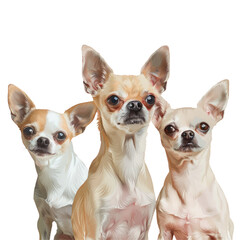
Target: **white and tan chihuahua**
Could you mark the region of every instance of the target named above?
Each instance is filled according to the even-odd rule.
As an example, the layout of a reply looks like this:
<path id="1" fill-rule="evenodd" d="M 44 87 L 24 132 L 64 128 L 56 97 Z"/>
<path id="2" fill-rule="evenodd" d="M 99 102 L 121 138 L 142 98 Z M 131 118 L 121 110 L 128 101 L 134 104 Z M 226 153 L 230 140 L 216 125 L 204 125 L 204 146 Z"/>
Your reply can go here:
<path id="1" fill-rule="evenodd" d="M 79 160 L 73 149 L 71 139 L 84 131 L 86 127 L 93 119 L 96 112 L 96 108 L 93 102 L 84 103 L 76 105 L 61 114 L 48 110 L 37 109 L 29 97 L 21 90 L 13 85 L 9 85 L 8 100 L 10 110 L 13 121 L 17 124 L 21 131 L 23 143 L 34 160 L 38 176 L 34 192 L 34 199 L 39 213 L 38 228 L 40 240 L 48 240 L 50 237 L 52 222 L 55 221 L 57 225 L 57 232 L 54 239 L 73 239 L 73 234 L 71 222 L 72 203 L 75 195 L 78 189 L 86 179 L 88 171 L 83 162 Z"/>
<path id="2" fill-rule="evenodd" d="M 99 128 L 101 136 L 101 145 L 99 153 L 91 165 L 88 178 L 78 191 L 74 200 L 73 207 L 72 221 L 75 240 L 93 240 L 97 239 L 106 240 L 139 240 L 148 238 L 148 232 L 155 206 L 155 196 L 151 178 L 144 160 L 147 130 L 150 121 L 154 112 L 155 106 L 155 99 L 161 92 L 165 90 L 169 71 L 169 52 L 168 47 L 164 46 L 157 50 L 149 59 L 142 69 L 142 74 L 137 76 L 129 75 L 115 75 L 111 69 L 100 55 L 96 51 L 89 47 L 83 45 L 83 78 L 86 91 L 92 95 L 99 112 Z"/>
<path id="3" fill-rule="evenodd" d="M 199 102 L 197 108 L 188 108 L 172 109 L 166 101 L 161 97 L 157 104 L 158 107 L 153 118 L 153 122 L 160 133 L 162 144 L 165 149 L 167 155 L 169 166 L 169 173 L 166 178 L 165 182 L 157 201 L 157 218 L 160 231 L 158 240 L 170 240 L 175 236 L 177 240 L 185 240 L 190 239 L 194 240 L 201 239 L 208 240 L 212 239 L 219 240 L 228 240 L 232 239 L 233 229 L 233 225 L 229 215 L 228 205 L 223 192 L 217 182 L 209 164 L 212 130 L 216 123 L 223 118 L 229 95 L 229 83 L 227 79 L 217 84 L 207 92 Z"/>

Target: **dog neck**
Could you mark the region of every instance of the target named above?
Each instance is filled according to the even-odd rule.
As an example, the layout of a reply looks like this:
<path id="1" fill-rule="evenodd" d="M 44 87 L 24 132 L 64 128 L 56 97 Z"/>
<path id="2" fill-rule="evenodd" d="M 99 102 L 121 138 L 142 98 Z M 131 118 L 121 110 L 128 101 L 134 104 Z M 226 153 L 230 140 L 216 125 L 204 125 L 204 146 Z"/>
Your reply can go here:
<path id="1" fill-rule="evenodd" d="M 55 156 L 46 161 L 45 166 L 41 167 L 37 164 L 35 163 L 36 168 L 38 175 L 38 183 L 43 187 L 47 194 L 47 198 L 49 202 L 54 202 L 58 195 L 62 193 L 64 190 L 68 181 L 69 175 L 69 169 L 74 167 L 78 162 L 78 160 L 76 154 L 74 153 L 72 143 L 69 144 L 69 145 L 62 155 Z"/>
<path id="2" fill-rule="evenodd" d="M 214 176 L 211 169 L 209 165 L 210 151 L 210 146 L 198 153 L 189 153 L 186 157 L 186 154 L 182 155 L 181 154 L 177 154 L 171 150 L 166 150 L 169 166 L 169 180 L 172 186 L 177 192 L 183 202 L 194 199 L 196 197 L 209 186 L 210 183 L 214 180 Z"/>
<path id="3" fill-rule="evenodd" d="M 146 141 L 147 130 L 148 126 L 145 126 L 139 130 L 133 133 L 129 134 L 116 128 L 111 125 L 105 120 L 101 119 L 100 123 L 103 131 L 101 131 L 105 133 L 106 137 L 102 137 L 102 141 L 104 141 L 104 145 L 108 146 L 107 151 L 110 154 L 113 167 L 116 174 L 119 178 L 123 185 L 126 185 L 130 189 L 135 188 L 138 178 L 139 174 L 142 169 L 144 165 Z"/>

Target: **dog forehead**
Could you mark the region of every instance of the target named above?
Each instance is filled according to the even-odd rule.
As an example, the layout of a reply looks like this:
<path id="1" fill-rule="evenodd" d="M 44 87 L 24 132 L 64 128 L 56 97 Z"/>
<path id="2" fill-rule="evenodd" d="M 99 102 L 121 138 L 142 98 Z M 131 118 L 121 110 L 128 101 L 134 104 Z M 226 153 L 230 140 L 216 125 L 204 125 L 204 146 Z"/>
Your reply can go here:
<path id="1" fill-rule="evenodd" d="M 119 75 L 111 74 L 109 77 L 108 81 L 107 81 L 103 90 L 105 94 L 106 93 L 116 92 L 122 95 L 122 97 L 127 98 L 132 98 L 143 95 L 146 92 L 156 93 L 156 90 L 148 79 L 146 79 L 144 75 Z"/>
<path id="2" fill-rule="evenodd" d="M 51 111 L 48 111 L 48 113 L 46 117 L 46 121 L 45 130 L 51 130 L 49 131 L 54 132 L 60 129 L 61 127 L 62 121 L 61 114 Z"/>
<path id="3" fill-rule="evenodd" d="M 70 132 L 67 122 L 63 114 L 58 113 L 53 111 L 42 109 L 36 109 L 31 112 L 24 122 L 23 121 L 22 127 L 33 124 L 33 125 L 37 125 L 37 128 L 39 132 L 47 131 L 52 133 L 57 131 L 60 130 L 65 130 L 66 132 Z"/>
<path id="4" fill-rule="evenodd" d="M 47 113 L 48 115 L 48 110 L 36 109 L 32 111 L 23 122 L 21 128 L 27 125 L 36 124 L 38 125 L 39 131 L 43 131 L 45 127 L 46 123 Z"/>
<path id="5" fill-rule="evenodd" d="M 179 126 L 177 127 L 186 126 L 194 126 L 199 123 L 204 121 L 205 122 L 209 122 L 207 123 L 212 124 L 212 120 L 203 110 L 196 108 L 181 108 L 177 109 L 173 109 L 165 115 L 164 119 L 164 123 L 166 126 L 166 124 L 174 122 L 175 123 Z"/>
<path id="6" fill-rule="evenodd" d="M 70 130 L 67 123 L 66 118 L 65 119 L 64 114 L 62 114 L 52 111 L 48 111 L 47 115 L 46 116 L 46 124 L 44 129 L 53 133 L 57 131 L 62 130 L 66 131 L 68 134 L 70 131 Z"/>

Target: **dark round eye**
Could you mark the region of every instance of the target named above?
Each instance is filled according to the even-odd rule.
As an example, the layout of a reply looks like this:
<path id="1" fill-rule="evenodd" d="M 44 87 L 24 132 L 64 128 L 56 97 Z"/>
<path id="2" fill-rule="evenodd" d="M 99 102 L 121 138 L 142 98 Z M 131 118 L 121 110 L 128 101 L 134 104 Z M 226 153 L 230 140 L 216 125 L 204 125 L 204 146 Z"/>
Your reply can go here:
<path id="1" fill-rule="evenodd" d="M 206 122 L 202 122 L 199 124 L 199 128 L 201 132 L 206 133 L 207 133 L 209 129 L 209 126 Z"/>
<path id="2" fill-rule="evenodd" d="M 63 140 L 66 138 L 66 134 L 60 131 L 61 132 L 57 132 L 56 136 L 58 140 L 62 141 Z"/>
<path id="3" fill-rule="evenodd" d="M 117 97 L 119 96 L 113 95 L 111 96 L 107 99 L 107 102 L 111 105 L 117 105 L 119 103 L 120 99 Z"/>
<path id="4" fill-rule="evenodd" d="M 155 97 L 152 95 L 148 95 L 145 100 L 149 105 L 153 105 L 155 102 Z"/>
<path id="5" fill-rule="evenodd" d="M 23 130 L 23 134 L 27 137 L 29 137 L 35 134 L 35 129 L 32 127 L 25 127 Z"/>
<path id="6" fill-rule="evenodd" d="M 174 135 L 172 134 L 178 130 L 174 127 L 176 126 L 174 126 L 170 124 L 171 125 L 167 125 L 164 130 L 167 135 Z"/>

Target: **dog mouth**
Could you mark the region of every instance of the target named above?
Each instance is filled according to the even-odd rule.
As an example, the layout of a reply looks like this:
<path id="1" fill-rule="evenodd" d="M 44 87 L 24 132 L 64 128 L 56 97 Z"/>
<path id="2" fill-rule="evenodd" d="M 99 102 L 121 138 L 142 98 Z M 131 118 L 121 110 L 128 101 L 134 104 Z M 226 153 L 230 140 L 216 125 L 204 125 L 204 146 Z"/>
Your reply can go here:
<path id="1" fill-rule="evenodd" d="M 143 117 L 131 117 L 124 120 L 124 125 L 128 125 L 139 124 L 144 124 L 145 122 L 145 118 Z"/>
<path id="2" fill-rule="evenodd" d="M 193 142 L 185 142 L 187 143 L 182 143 L 178 149 L 174 149 L 177 151 L 186 152 L 192 152 L 196 149 L 199 148 L 198 144 L 197 144 Z"/>
<path id="3" fill-rule="evenodd" d="M 42 156 L 40 157 L 47 156 L 54 155 L 54 154 L 47 151 L 48 150 L 41 149 L 37 148 L 39 149 L 34 149 L 30 151 L 32 152 L 38 156 Z"/>

